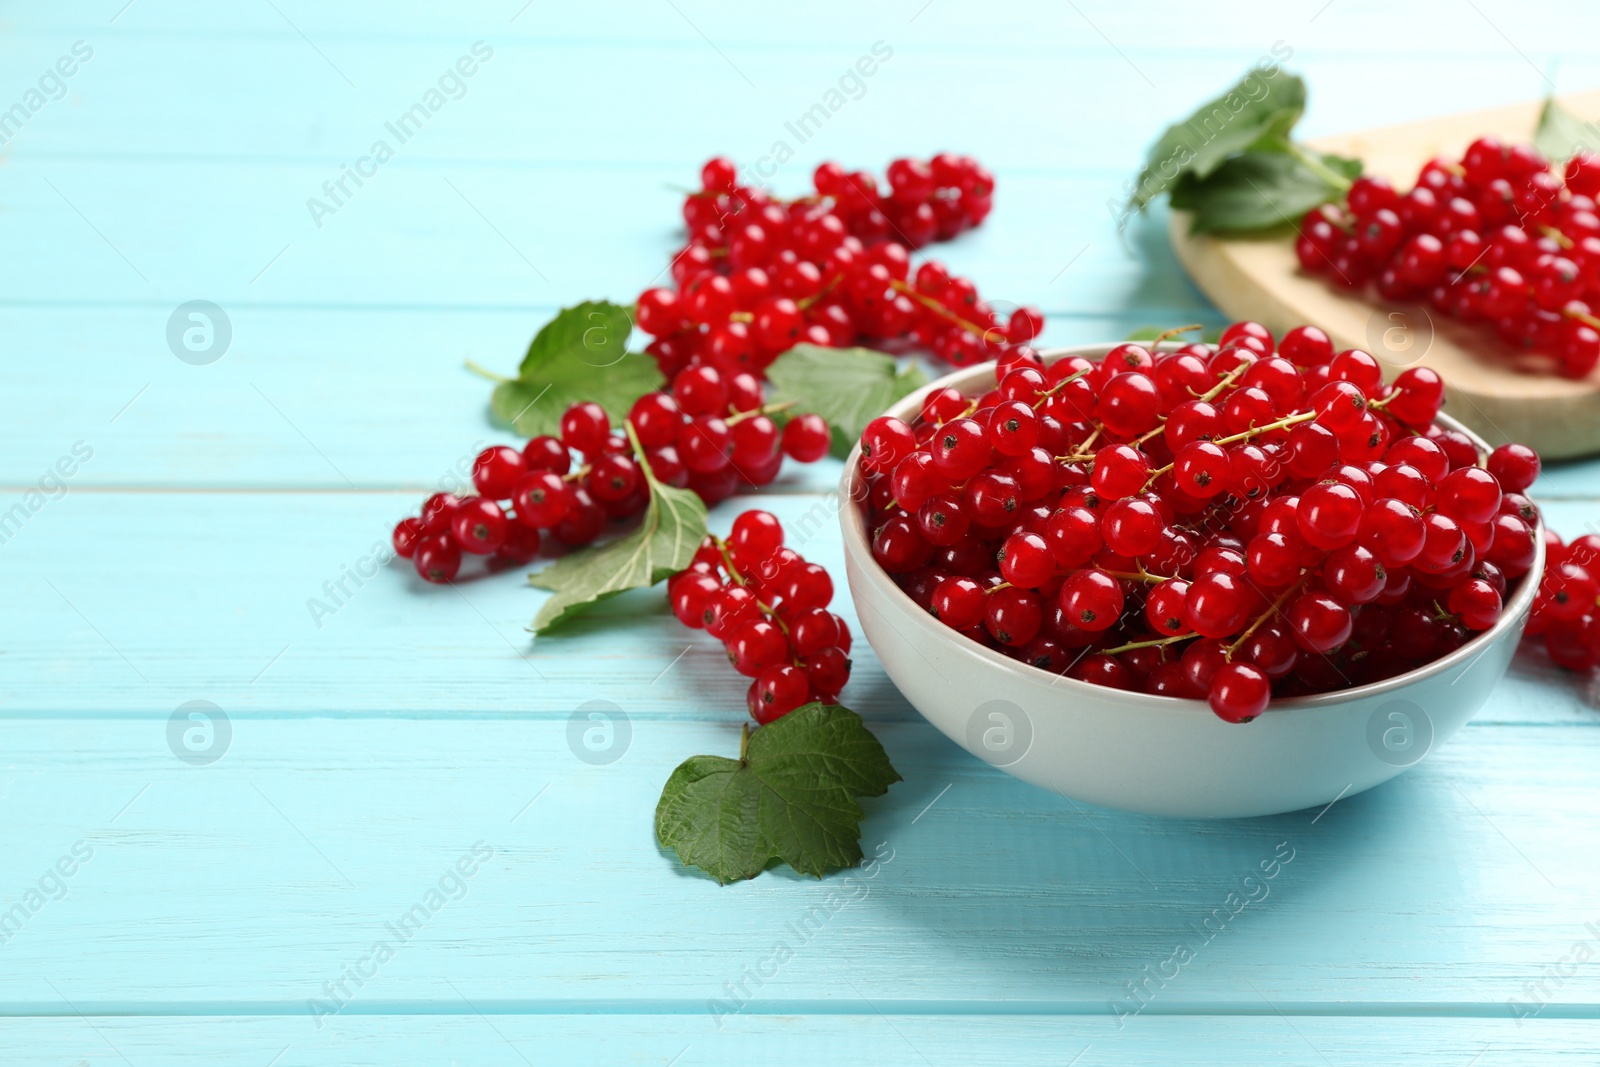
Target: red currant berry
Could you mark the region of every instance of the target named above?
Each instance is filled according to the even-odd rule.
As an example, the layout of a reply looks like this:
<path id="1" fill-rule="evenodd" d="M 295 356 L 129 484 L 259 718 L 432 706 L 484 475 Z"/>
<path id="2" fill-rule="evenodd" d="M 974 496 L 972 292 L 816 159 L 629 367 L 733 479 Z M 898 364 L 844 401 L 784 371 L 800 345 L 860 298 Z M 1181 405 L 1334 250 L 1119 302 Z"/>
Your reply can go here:
<path id="1" fill-rule="evenodd" d="M 1099 570 L 1088 569 L 1075 572 L 1062 584 L 1059 594 L 1060 604 L 1067 618 L 1078 628 L 1093 632 L 1107 629 L 1119 620 L 1124 604 L 1124 595 L 1119 581 Z"/>
<path id="2" fill-rule="evenodd" d="M 428 534 L 417 543 L 413 555 L 413 563 L 418 574 L 427 581 L 438 584 L 448 583 L 457 575 L 461 561 L 461 551 L 452 539 L 438 534 Z"/>
<path id="3" fill-rule="evenodd" d="M 451 528 L 453 539 L 460 548 L 473 554 L 487 554 L 492 552 L 504 542 L 507 530 L 507 522 L 503 511 L 496 502 L 480 497 L 470 497 L 463 501 L 453 515 Z"/>
<path id="4" fill-rule="evenodd" d="M 505 446 L 493 446 L 479 453 L 474 462 L 472 475 L 474 484 L 483 496 L 492 500 L 506 500 L 510 498 L 525 469 L 525 463 L 522 455 L 518 450 Z"/>
<path id="5" fill-rule="evenodd" d="M 772 722 L 805 703 L 812 687 L 805 671 L 793 666 L 781 664 L 764 669 L 752 684 L 749 691 L 749 709 L 753 718 L 762 725 Z"/>
<path id="6" fill-rule="evenodd" d="M 561 440 L 567 447 L 592 457 L 602 453 L 610 433 L 610 423 L 605 411 L 600 405 L 592 402 L 584 402 L 571 406 L 562 416 L 560 422 Z"/>
<path id="7" fill-rule="evenodd" d="M 1305 651 L 1315 653 L 1329 653 L 1341 646 L 1350 638 L 1353 622 L 1349 609 L 1327 593 L 1307 592 L 1300 595 L 1291 602 L 1285 615 L 1291 636 Z"/>
<path id="8" fill-rule="evenodd" d="M 1493 475 L 1505 492 L 1522 493 L 1532 485 L 1540 473 L 1540 461 L 1536 452 L 1525 446 L 1513 443 L 1499 446 L 1488 457 L 1487 466 L 1488 472 Z"/>
<path id="9" fill-rule="evenodd" d="M 395 553 L 402 558 L 412 559 L 418 542 L 426 535 L 427 530 L 420 518 L 408 517 L 400 521 L 394 528 L 392 535 L 392 543 Z"/>
<path id="10" fill-rule="evenodd" d="M 848 681 L 852 665 L 847 655 L 848 649 L 842 645 L 824 649 L 808 657 L 805 666 L 805 672 L 812 688 L 825 699 L 830 704 Z"/>
<path id="11" fill-rule="evenodd" d="M 1212 677 L 1208 695 L 1208 703 L 1215 714 L 1226 722 L 1235 723 L 1249 722 L 1265 711 L 1271 697 L 1271 683 L 1266 673 L 1254 665 L 1240 662 L 1231 662 L 1219 668 Z"/>
<path id="12" fill-rule="evenodd" d="M 571 469 L 571 457 L 567 447 L 559 439 L 549 436 L 538 436 L 531 439 L 523 448 L 522 455 L 526 471 L 549 471 L 559 475 L 568 474 Z"/>

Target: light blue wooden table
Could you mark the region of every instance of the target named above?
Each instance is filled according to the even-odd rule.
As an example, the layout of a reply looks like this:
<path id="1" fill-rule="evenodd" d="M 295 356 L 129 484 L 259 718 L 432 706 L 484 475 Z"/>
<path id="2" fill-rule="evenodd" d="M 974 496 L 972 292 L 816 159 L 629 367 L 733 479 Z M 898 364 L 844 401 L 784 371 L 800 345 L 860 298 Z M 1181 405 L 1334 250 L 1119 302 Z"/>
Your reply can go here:
<path id="1" fill-rule="evenodd" d="M 710 153 L 756 160 L 877 41 L 894 54 L 772 180 L 793 193 L 821 157 L 879 168 L 894 154 L 971 151 L 998 173 L 997 208 L 984 228 L 939 252 L 996 298 L 1044 306 L 1050 343 L 1101 341 L 1142 325 L 1219 321 L 1171 261 L 1158 216 L 1118 240 L 1106 208 L 1158 129 L 1282 41 L 1313 87 L 1307 132 L 1335 131 L 1600 85 L 1600 18 L 1553 2 L 989 3 L 932 0 L 768 6 L 685 0 L 592 4 L 89 0 L 0 6 L 0 119 L 1 511 L 25 504 L 0 548 L 0 1062 L 9 1065 L 708 1064 L 1588 1064 L 1600 1057 L 1600 719 L 1587 684 L 1525 654 L 1474 724 L 1413 773 L 1326 811 L 1231 823 L 1175 822 L 1090 809 L 1020 783 L 968 756 L 916 717 L 861 643 L 847 700 L 869 718 L 906 780 L 868 808 L 864 845 L 885 855 L 872 878 L 810 880 L 779 872 L 723 889 L 656 848 L 650 815 L 666 774 L 688 754 L 734 750 L 744 690 L 708 640 L 672 623 L 658 593 L 618 599 L 555 639 L 527 640 L 538 597 L 515 573 L 433 590 L 398 568 L 347 585 L 336 612 L 316 619 L 306 604 L 363 564 L 394 521 L 495 433 L 467 359 L 506 369 L 551 310 L 589 296 L 632 299 L 674 248 L 678 193 Z M 318 220 L 306 207 L 478 42 L 492 53 L 413 137 Z M 175 307 L 213 300 L 232 324 L 227 354 L 206 366 L 175 359 L 165 335 Z M 1551 471 L 1539 488 L 1553 524 L 1570 535 L 1600 519 L 1600 464 Z M 611 700 L 629 717 L 627 747 L 605 766 L 574 757 L 567 719 L 585 700 Z M 208 766 L 175 758 L 168 720 L 187 701 L 211 701 L 228 720 Z M 824 462 L 744 501 L 795 519 L 814 506 L 839 472 Z M 1207 940 L 1201 923 L 1279 848 L 1293 849 L 1269 893 Z M 802 547 L 831 568 L 841 563 L 831 528 Z M 343 1010 L 319 1019 L 310 1007 L 342 989 Z M 390 927 L 421 902 L 426 917 L 398 935 Z M 1519 1022 L 1511 998 L 1541 1007 Z"/>

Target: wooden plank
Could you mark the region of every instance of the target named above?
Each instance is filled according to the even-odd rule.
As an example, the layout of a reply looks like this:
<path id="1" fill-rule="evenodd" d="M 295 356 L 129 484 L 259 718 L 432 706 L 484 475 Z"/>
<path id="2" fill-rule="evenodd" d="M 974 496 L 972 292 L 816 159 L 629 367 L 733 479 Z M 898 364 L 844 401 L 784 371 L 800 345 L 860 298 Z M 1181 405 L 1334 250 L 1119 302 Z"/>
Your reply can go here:
<path id="1" fill-rule="evenodd" d="M 0 486 L 16 490 L 33 484 L 80 439 L 95 453 L 71 479 L 74 486 L 161 488 L 368 489 L 426 491 L 476 443 L 512 439 L 486 417 L 490 384 L 464 368 L 466 359 L 512 371 L 529 338 L 553 307 L 381 309 L 246 307 L 233 312 L 236 347 L 214 365 L 196 367 L 177 360 L 165 346 L 164 329 L 171 308 L 0 308 L 0 323 L 14 354 L 0 366 L 0 383 L 17 401 L 0 425 Z M 1122 337 L 1136 327 L 1179 320 L 1221 321 L 1174 293 L 1170 307 L 1053 316 L 1045 342 L 1074 345 Z M 1593 462 L 1551 463 L 1533 494 L 1541 498 L 1591 498 L 1597 495 Z M 781 484 L 788 489 L 828 490 L 837 482 L 836 468 L 825 463 L 813 469 L 790 467 Z M 71 388 L 60 387 L 61 364 L 71 367 Z M 1185 286 L 1174 267 L 1163 276 Z M 1104 273 L 1098 263 L 1082 277 Z"/>
<path id="2" fill-rule="evenodd" d="M 26 607 L 26 624 L 7 628 L 0 679 L 0 707 L 6 715 L 168 713 L 186 699 L 210 699 L 233 713 L 417 715 L 567 713 L 603 677 L 607 697 L 650 717 L 718 717 L 742 707 L 746 683 L 725 666 L 718 643 L 671 621 L 661 591 L 632 593 L 602 606 L 564 632 L 532 641 L 525 630 L 545 594 L 527 587 L 520 570 L 465 579 L 453 590 L 428 586 L 397 562 L 370 579 L 346 578 L 383 547 L 394 520 L 420 504 L 420 493 L 70 493 L 48 503 L 1 547 L 0 598 Z M 833 497 L 798 494 L 740 496 L 713 511 L 712 528 L 725 531 L 743 508 L 767 507 L 785 522 L 790 544 L 837 576 L 835 605 L 857 633 L 851 700 L 873 716 L 914 717 L 862 640 L 845 587 Z M 1480 717 L 1485 721 L 1595 724 L 1584 681 L 1530 654 L 1523 658 Z M 1549 509 L 1553 525 L 1573 533 L 1600 516 L 1596 502 L 1560 502 Z"/>
<path id="3" fill-rule="evenodd" d="M 0 185 L 10 210 L 0 214 L 0 236 L 30 257 L 0 266 L 5 306 L 52 312 L 57 329 L 69 323 L 57 308 L 127 305 L 160 313 L 154 333 L 141 322 L 139 337 L 157 341 L 149 350 L 169 355 L 162 340 L 167 314 L 180 302 L 204 296 L 234 315 L 257 308 L 542 310 L 604 296 L 629 303 L 642 288 L 662 282 L 671 258 L 682 246 L 681 188 L 697 179 L 699 163 L 666 163 L 621 169 L 585 164 L 538 172 L 506 161 L 481 164 L 396 158 L 334 212 L 313 217 L 306 204 L 338 170 L 338 162 L 164 159 L 115 160 L 116 184 L 105 184 L 106 161 L 21 158 L 9 162 Z M 1039 304 L 1052 313 L 1089 316 L 1192 314 L 1205 306 L 1152 232 L 1153 272 L 1103 229 L 1106 173 L 1011 171 L 997 173 L 997 210 L 975 231 L 926 252 L 977 278 L 990 300 Z M 810 165 L 780 175 L 775 192 L 788 198 L 808 191 Z M 241 352 L 254 337 L 242 322 L 236 332 Z M 879 149 L 855 161 L 877 167 L 885 162 Z M 1131 290 L 1140 294 L 1135 308 L 1119 297 Z"/>
<path id="4" fill-rule="evenodd" d="M 9 721 L 0 795 L 9 876 L 0 914 L 10 915 L 0 1002 L 17 1015 L 58 1009 L 58 988 L 85 1014 L 300 1012 L 350 965 L 369 973 L 348 998 L 384 1015 L 451 1009 L 462 996 L 516 1012 L 620 1011 L 697 1013 L 787 940 L 794 956 L 758 991 L 763 1013 L 890 1012 L 903 1000 L 919 1012 L 1109 1013 L 1183 944 L 1192 958 L 1150 999 L 1185 1014 L 1259 1012 L 1263 997 L 1282 1010 L 1509 1015 L 1506 1003 L 1555 966 L 1570 972 L 1547 989 L 1552 1014 L 1600 1014 L 1600 970 L 1570 966 L 1575 945 L 1593 939 L 1595 857 L 1576 843 L 1595 838 L 1600 731 L 1533 726 L 1472 727 L 1423 764 L 1385 786 L 1318 811 L 1227 823 L 1168 820 L 1085 808 L 982 765 L 924 723 L 882 723 L 877 732 L 906 780 L 866 806 L 863 841 L 876 866 L 822 882 L 779 872 L 727 889 L 686 871 L 655 846 L 650 817 L 662 781 L 684 757 L 736 748 L 738 711 L 714 721 L 659 721 L 620 699 L 632 730 L 612 733 L 612 764 L 578 758 L 565 705 L 545 715 L 399 720 L 327 716 L 274 720 L 236 715 L 226 752 L 205 767 L 174 759 L 166 716 Z M 614 695 L 598 677 L 568 700 Z M 391 954 L 372 974 L 377 942 Z"/>
<path id="5" fill-rule="evenodd" d="M 476 38 L 496 48 L 492 81 L 471 90 L 492 93 L 505 142 L 531 125 L 572 135 L 554 143 L 523 142 L 514 150 L 524 157 L 610 159 L 678 157 L 716 125 L 763 152 L 788 120 L 807 110 L 875 40 L 897 51 L 864 97 L 879 118 L 870 124 L 843 117 L 831 127 L 855 126 L 857 139 L 882 141 L 881 123 L 891 114 L 917 142 L 942 143 L 949 135 L 949 113 L 912 106 L 926 90 L 962 77 L 978 122 L 962 132 L 1010 158 L 1052 163 L 1083 155 L 1082 145 L 1144 147 L 1164 125 L 1229 84 L 1276 45 L 1294 51 L 1289 66 L 1313 72 L 1319 111 L 1349 129 L 1372 124 L 1374 113 L 1413 109 L 1418 117 L 1538 92 L 1549 52 L 1516 52 L 1476 21 L 1452 28 L 1459 52 L 1437 52 L 1377 45 L 1355 19 L 1325 38 L 1288 13 L 1258 6 L 1157 29 L 1149 18 L 1105 4 L 1047 13 L 1017 4 L 976 35 L 969 21 L 937 5 L 914 21 L 900 11 L 870 14 L 836 1 L 818 9 L 819 25 L 790 35 L 757 18 L 732 26 L 709 4 L 688 4 L 680 14 L 651 5 L 602 4 L 563 14 L 535 7 L 512 23 L 498 4 L 421 28 L 394 14 L 330 13 L 291 4 L 283 11 L 220 16 L 183 4 L 162 12 L 131 11 L 111 27 L 105 15 L 40 20 L 17 37 L 20 70 L 46 66 L 78 36 L 100 49 L 73 89 L 92 105 L 80 118 L 63 113 L 30 125 L 29 142 L 40 151 L 195 151 L 196 141 L 181 134 L 184 119 L 202 115 L 251 116 L 209 131 L 208 149 L 270 155 L 273 148 L 303 149 L 351 132 L 360 148 L 397 103 L 417 96 Z M 1562 42 L 1561 78 L 1589 86 L 1600 74 L 1600 55 L 1581 30 Z M 1531 46 L 1556 9 L 1532 5 L 1495 18 Z M 584 115 L 637 121 L 628 138 L 585 137 Z M 1387 12 L 1399 35 L 1437 30 L 1438 19 Z M 563 102 L 575 86 L 585 93 L 586 108 L 526 108 L 527 101 Z M 483 152 L 502 138 L 478 141 L 459 132 L 451 136 L 463 157 Z M 1386 71 L 1396 97 L 1374 100 L 1362 82 Z M 263 107 L 253 88 L 282 85 L 280 108 Z M 1117 92 L 1117 106 L 1083 106 Z M 1071 137 L 1039 137 L 1040 129 L 1073 131 Z M 308 111 L 322 120 L 315 129 L 302 121 Z M 716 94 L 718 108 L 704 108 L 706 93 Z"/>
<path id="6" fill-rule="evenodd" d="M 0 1047 L 17 1067 L 126 1061 L 145 1067 L 272 1063 L 274 1067 L 386 1067 L 398 1063 L 472 1064 L 476 1067 L 525 1067 L 530 1063 L 639 1063 L 692 1067 L 754 1061 L 785 1067 L 828 1061 L 915 1067 L 941 1062 L 1006 1067 L 1022 1062 L 1075 1063 L 1080 1067 L 1181 1063 L 1195 1067 L 1229 1067 L 1242 1061 L 1285 1067 L 1326 1067 L 1330 1063 L 1403 1061 L 1423 1067 L 1459 1067 L 1477 1056 L 1482 1063 L 1556 1067 L 1592 1063 L 1598 1047 L 1593 1023 L 1538 1019 L 1518 1027 L 1511 1019 L 1449 1019 L 1288 1017 L 1142 1018 L 1122 1029 L 1103 1019 L 961 1014 L 939 1017 L 896 1013 L 794 1017 L 750 1015 L 728 1019 L 719 1029 L 705 1017 L 664 1015 L 480 1015 L 463 1006 L 454 1014 L 401 1017 L 338 1016 L 317 1032 L 305 1019 L 240 1016 L 155 1018 L 7 1019 Z"/>

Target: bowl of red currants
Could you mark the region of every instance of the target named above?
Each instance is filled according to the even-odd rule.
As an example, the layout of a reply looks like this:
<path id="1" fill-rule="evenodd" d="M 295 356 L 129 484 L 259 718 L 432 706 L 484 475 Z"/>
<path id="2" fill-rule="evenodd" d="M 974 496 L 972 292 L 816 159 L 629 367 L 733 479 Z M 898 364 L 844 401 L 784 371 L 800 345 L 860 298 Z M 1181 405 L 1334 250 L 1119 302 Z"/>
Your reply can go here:
<path id="1" fill-rule="evenodd" d="M 848 462 L 841 516 L 848 580 L 863 632 L 901 693 L 935 726 L 986 762 L 1078 801 L 1170 817 L 1255 817 L 1328 804 L 1381 783 L 1423 759 L 1481 708 L 1509 665 L 1537 592 L 1546 546 L 1538 510 L 1525 494 L 1540 470 L 1536 453 L 1515 443 L 1493 448 L 1440 411 L 1445 387 L 1433 370 L 1412 367 L 1387 384 L 1371 354 L 1335 350 L 1322 330 L 1304 325 L 1277 339 L 1256 323 L 1237 323 L 1214 344 L 1160 341 L 1021 353 L 951 374 L 906 397 L 867 427 Z"/>

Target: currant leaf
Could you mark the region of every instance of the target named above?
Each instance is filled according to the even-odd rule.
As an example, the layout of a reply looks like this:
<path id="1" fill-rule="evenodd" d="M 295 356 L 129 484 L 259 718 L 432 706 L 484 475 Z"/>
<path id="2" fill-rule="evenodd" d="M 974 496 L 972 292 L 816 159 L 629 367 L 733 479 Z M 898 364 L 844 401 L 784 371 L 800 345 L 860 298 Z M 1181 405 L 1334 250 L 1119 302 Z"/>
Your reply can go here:
<path id="1" fill-rule="evenodd" d="M 1129 205 L 1138 211 L 1188 178 L 1204 179 L 1224 165 L 1232 156 L 1270 138 L 1285 138 L 1304 112 L 1307 95 L 1303 79 L 1275 68 L 1250 70 L 1236 85 L 1204 104 L 1184 120 L 1170 125 L 1153 146 L 1129 196 Z"/>
<path id="2" fill-rule="evenodd" d="M 524 436 L 558 435 L 560 415 L 573 404 L 588 400 L 601 404 L 614 423 L 620 422 L 639 395 L 662 388 L 664 381 L 651 356 L 627 351 L 626 344 L 633 327 L 630 307 L 603 301 L 587 301 L 561 311 L 540 329 L 531 342 L 515 379 L 501 382 L 494 390 L 490 402 L 495 415 Z"/>
<path id="3" fill-rule="evenodd" d="M 1593 124 L 1586 123 L 1561 106 L 1553 97 L 1548 97 L 1542 108 L 1534 138 L 1534 146 L 1543 155 L 1558 165 L 1565 162 L 1579 151 L 1593 151 L 1600 134 Z"/>
<path id="4" fill-rule="evenodd" d="M 916 365 L 898 367 L 893 357 L 865 348 L 831 348 L 802 344 L 779 356 L 767 369 L 767 377 L 776 389 L 769 403 L 791 403 L 795 413 L 814 413 L 823 417 L 832 428 L 832 453 L 839 458 L 845 457 L 868 423 L 902 397 L 925 384 L 927 378 Z"/>
<path id="5" fill-rule="evenodd" d="M 532 629 L 540 635 L 592 605 L 627 590 L 651 586 L 687 568 L 707 532 L 707 508 L 695 492 L 666 485 L 647 472 L 649 500 L 641 525 L 629 534 L 604 544 L 575 550 L 528 578 L 532 586 L 553 591 L 536 615 Z"/>
<path id="6" fill-rule="evenodd" d="M 689 758 L 676 768 L 665 785 L 656 812 L 656 835 L 662 846 L 674 849 L 685 864 L 700 868 L 722 884 L 754 877 L 776 860 L 785 862 L 798 872 L 819 877 L 831 870 L 854 866 L 861 861 L 860 824 L 864 815 L 855 798 L 882 795 L 901 777 L 859 715 L 841 706 L 812 703 L 801 707 L 750 734 L 740 759 L 701 755 Z"/>
<path id="7" fill-rule="evenodd" d="M 1257 233 L 1293 227 L 1307 211 L 1343 196 L 1351 180 L 1361 174 L 1361 161 L 1293 146 L 1292 151 L 1252 150 L 1233 157 L 1205 179 L 1186 177 L 1171 193 L 1172 208 L 1192 212 L 1191 232 L 1229 234 Z"/>

